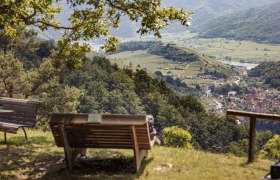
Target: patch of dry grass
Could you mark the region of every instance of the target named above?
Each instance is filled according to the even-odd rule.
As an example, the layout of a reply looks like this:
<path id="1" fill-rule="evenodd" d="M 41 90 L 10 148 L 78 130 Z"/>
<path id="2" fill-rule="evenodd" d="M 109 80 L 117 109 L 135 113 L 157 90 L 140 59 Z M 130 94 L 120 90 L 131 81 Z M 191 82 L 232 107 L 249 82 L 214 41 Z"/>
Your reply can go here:
<path id="1" fill-rule="evenodd" d="M 40 130 L 28 130 L 27 132 L 29 139 L 25 142 L 23 134 L 20 129 L 18 134 L 8 134 L 8 145 L 3 145 L 3 137 L 0 137 L 1 144 L 0 147 L 0 179 L 180 179 L 247 179 L 260 179 L 269 171 L 269 167 L 273 162 L 265 160 L 258 160 L 252 164 L 246 164 L 246 158 L 241 158 L 226 154 L 214 154 L 202 151 L 163 147 L 155 147 L 151 152 L 148 159 L 143 162 L 139 173 L 133 173 L 133 155 L 132 150 L 110 150 L 90 149 L 88 155 L 92 158 L 80 159 L 75 164 L 73 172 L 68 172 L 65 167 L 63 149 L 56 147 L 52 137 L 51 132 L 43 132 Z"/>

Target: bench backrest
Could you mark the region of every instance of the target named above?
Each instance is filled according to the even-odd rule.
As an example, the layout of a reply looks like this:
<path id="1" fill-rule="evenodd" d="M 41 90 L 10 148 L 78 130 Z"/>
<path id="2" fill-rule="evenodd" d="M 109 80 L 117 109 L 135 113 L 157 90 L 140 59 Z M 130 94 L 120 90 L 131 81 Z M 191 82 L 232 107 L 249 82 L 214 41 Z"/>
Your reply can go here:
<path id="1" fill-rule="evenodd" d="M 105 115 L 71 114 L 51 114 L 49 120 L 50 126 L 56 143 L 58 147 L 63 147 L 63 141 L 61 133 L 63 130 L 66 134 L 68 143 L 71 148 L 105 148 L 128 149 L 133 149 L 133 137 L 131 128 L 134 126 L 136 132 L 139 149 L 143 149 L 147 150 L 151 149 L 151 144 L 149 128 L 148 123 L 149 118 L 153 118 L 150 116 L 143 116 L 121 115 Z"/>
<path id="2" fill-rule="evenodd" d="M 0 115 L 1 120 L 4 119 L 5 119 L 8 121 L 10 121 L 22 123 L 26 124 L 35 125 L 36 121 L 36 117 L 38 109 L 40 105 L 40 102 L 37 102 L 23 99 L 19 99 L 2 97 L 0 99 L 0 105 L 2 105 L 2 109 L 7 110 L 11 110 L 15 111 L 13 113 L 3 114 Z"/>

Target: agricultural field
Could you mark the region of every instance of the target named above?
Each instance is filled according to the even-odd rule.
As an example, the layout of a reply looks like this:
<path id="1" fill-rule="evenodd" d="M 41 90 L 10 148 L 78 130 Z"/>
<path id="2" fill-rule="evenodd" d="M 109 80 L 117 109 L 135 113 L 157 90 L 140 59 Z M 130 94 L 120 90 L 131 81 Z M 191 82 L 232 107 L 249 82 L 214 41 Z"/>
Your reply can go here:
<path id="1" fill-rule="evenodd" d="M 243 61 L 247 62 L 258 63 L 262 61 L 280 61 L 280 45 L 267 44 L 263 44 L 250 41 L 242 41 L 230 40 L 222 38 L 214 38 L 210 39 L 198 38 L 196 33 L 191 33 L 188 31 L 184 32 L 176 33 L 166 33 L 162 35 L 161 41 L 168 43 L 174 43 L 180 46 L 186 47 L 194 50 L 209 56 L 211 56 L 219 60 L 225 59 L 229 59 L 233 61 Z M 138 39 L 144 41 L 151 40 L 156 40 L 151 36 L 145 36 Z M 136 37 L 132 39 L 123 39 L 123 41 L 127 41 L 138 40 Z"/>
<path id="2" fill-rule="evenodd" d="M 169 72 L 173 74 L 173 75 L 190 76 L 191 78 L 196 77 L 199 73 L 203 73 L 200 69 L 203 63 L 198 61 L 190 63 L 173 62 L 164 58 L 160 56 L 150 54 L 145 50 L 139 50 L 137 51 L 127 51 L 114 54 L 108 56 L 109 59 L 113 62 L 118 64 L 120 68 L 127 66 L 138 67 L 136 66 L 140 65 L 140 68 L 146 69 L 149 73 L 154 74 L 155 71 L 159 71 L 164 74 L 166 74 Z M 210 79 L 186 79 L 186 82 L 196 82 L 196 84 L 201 81 L 201 83 L 210 82 L 214 81 Z"/>

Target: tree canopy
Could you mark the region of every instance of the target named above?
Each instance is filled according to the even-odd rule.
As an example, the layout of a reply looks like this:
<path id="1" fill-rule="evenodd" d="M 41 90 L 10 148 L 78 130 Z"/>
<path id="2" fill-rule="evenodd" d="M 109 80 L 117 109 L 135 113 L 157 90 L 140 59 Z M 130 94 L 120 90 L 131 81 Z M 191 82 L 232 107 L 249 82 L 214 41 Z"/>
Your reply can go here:
<path id="1" fill-rule="evenodd" d="M 81 61 L 80 61 L 85 52 L 89 50 L 89 45 L 81 44 L 77 41 L 89 41 L 97 38 L 101 38 L 105 40 L 103 48 L 107 51 L 115 51 L 118 40 L 116 36 L 111 35 L 110 29 L 120 27 L 120 16 L 126 16 L 132 21 L 140 22 L 140 27 L 137 32 L 142 35 L 150 32 L 154 34 L 155 36 L 160 37 L 160 30 L 167 26 L 171 22 L 175 20 L 179 20 L 183 26 L 189 26 L 188 18 L 193 14 L 182 9 L 176 9 L 172 7 L 162 7 L 161 0 L 66 0 L 45 0 L 41 1 L 33 0 L 1 0 L 0 7 L 0 29 L 2 29 L 6 35 L 13 37 L 17 36 L 19 32 L 25 29 L 29 26 L 38 28 L 42 31 L 52 28 L 56 30 L 61 30 L 65 33 L 58 42 L 60 49 L 56 55 L 74 59 L 75 63 L 74 65 L 79 65 Z M 65 11 L 64 7 L 71 8 L 66 10 L 71 12 L 68 18 L 69 23 L 66 25 L 61 24 L 59 20 L 56 19 L 56 15 L 61 12 Z"/>

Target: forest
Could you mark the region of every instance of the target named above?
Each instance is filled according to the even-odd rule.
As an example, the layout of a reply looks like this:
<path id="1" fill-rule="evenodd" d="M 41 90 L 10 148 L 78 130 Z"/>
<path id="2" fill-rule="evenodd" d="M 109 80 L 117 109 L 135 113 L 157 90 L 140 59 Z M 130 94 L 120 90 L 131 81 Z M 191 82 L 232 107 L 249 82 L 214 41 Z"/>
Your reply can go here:
<path id="1" fill-rule="evenodd" d="M 225 15 L 217 18 L 203 25 L 196 29 L 200 32 L 200 36 L 206 38 L 216 38 L 216 37 L 232 39 L 241 40 L 248 40 L 258 42 L 276 44 L 280 44 L 279 34 L 279 30 L 278 32 L 279 27 L 280 15 L 279 10 L 280 2 L 275 1 L 268 5 L 264 5 L 260 7 L 251 8 L 246 10 Z"/>
<path id="2" fill-rule="evenodd" d="M 280 88 L 280 72 L 279 74 L 280 66 L 280 62 L 263 62 L 256 67 L 251 70 L 248 75 L 251 77 L 257 77 L 261 79 L 264 83 L 269 85 L 270 86 L 274 88 Z"/>

